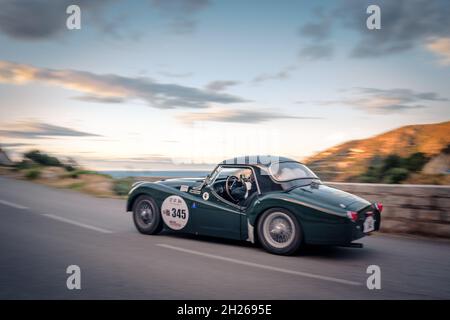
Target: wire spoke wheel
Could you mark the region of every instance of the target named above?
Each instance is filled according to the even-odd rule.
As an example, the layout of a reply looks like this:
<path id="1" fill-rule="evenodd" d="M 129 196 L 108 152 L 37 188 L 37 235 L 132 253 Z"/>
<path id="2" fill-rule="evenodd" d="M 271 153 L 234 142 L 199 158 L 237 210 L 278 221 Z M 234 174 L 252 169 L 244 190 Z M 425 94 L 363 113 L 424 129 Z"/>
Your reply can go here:
<path id="1" fill-rule="evenodd" d="M 151 235 L 159 233 L 163 228 L 163 224 L 160 212 L 155 201 L 151 197 L 147 195 L 143 195 L 138 197 L 135 201 L 133 205 L 133 220 L 135 225 L 137 229 L 140 233 L 147 234 Z"/>
<path id="2" fill-rule="evenodd" d="M 145 225 L 150 225 L 153 223 L 155 214 L 151 203 L 147 200 L 142 200 L 138 205 L 138 217 L 140 221 L 141 222 Z"/>
<path id="3" fill-rule="evenodd" d="M 294 240 L 296 231 L 296 226 L 294 222 L 290 216 L 283 212 L 279 211 L 276 211 L 269 214 L 265 219 L 262 226 L 264 238 L 271 246 L 275 248 L 282 249 L 286 248 L 290 246 Z"/>

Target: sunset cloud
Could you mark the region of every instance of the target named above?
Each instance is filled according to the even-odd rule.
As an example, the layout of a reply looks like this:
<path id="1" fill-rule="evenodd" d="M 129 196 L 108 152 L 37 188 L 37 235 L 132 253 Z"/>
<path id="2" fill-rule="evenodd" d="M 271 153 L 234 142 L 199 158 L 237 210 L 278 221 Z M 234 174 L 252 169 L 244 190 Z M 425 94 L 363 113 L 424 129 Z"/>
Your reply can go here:
<path id="1" fill-rule="evenodd" d="M 35 139 L 53 137 L 100 137 L 100 135 L 81 131 L 66 127 L 40 122 L 22 122 L 17 124 L 5 126 L 0 131 L 0 137 L 16 138 L 29 139 Z"/>
<path id="2" fill-rule="evenodd" d="M 170 83 L 160 83 L 146 77 L 128 77 L 112 74 L 98 74 L 90 72 L 66 69 L 54 69 L 38 68 L 33 66 L 4 61 L 0 61 L 0 83 L 19 84 L 25 84 L 31 82 L 39 82 L 80 92 L 84 95 L 76 99 L 87 101 L 110 103 L 118 103 L 136 99 L 145 101 L 149 106 L 162 109 L 181 108 L 207 108 L 211 103 L 229 104 L 247 101 L 239 97 L 227 94 Z"/>
<path id="3" fill-rule="evenodd" d="M 219 122 L 240 123 L 253 124 L 280 119 L 322 119 L 319 117 L 304 117 L 293 115 L 284 114 L 279 112 L 275 112 L 262 110 L 258 111 L 259 110 L 217 109 L 212 109 L 204 112 L 196 112 L 184 113 L 178 116 L 178 119 L 183 122 L 189 124 L 196 122 Z"/>
<path id="4" fill-rule="evenodd" d="M 439 62 L 441 65 L 448 66 L 450 65 L 450 38 L 448 37 L 444 37 L 440 38 L 436 38 L 431 40 L 426 44 L 426 48 L 430 51 L 435 54 L 439 57 Z"/>
<path id="5" fill-rule="evenodd" d="M 212 91 L 222 91 L 226 90 L 229 87 L 239 84 L 239 82 L 238 81 L 228 80 L 216 80 L 218 81 L 213 81 L 207 84 L 205 88 Z"/>
<path id="6" fill-rule="evenodd" d="M 417 92 L 409 89 L 399 88 L 389 89 L 367 88 L 354 88 L 349 90 L 347 95 L 341 99 L 317 101 L 315 103 L 322 105 L 340 105 L 349 106 L 374 114 L 399 113 L 413 109 L 426 108 L 425 102 L 448 101 L 448 99 L 440 96 L 434 92 Z"/>

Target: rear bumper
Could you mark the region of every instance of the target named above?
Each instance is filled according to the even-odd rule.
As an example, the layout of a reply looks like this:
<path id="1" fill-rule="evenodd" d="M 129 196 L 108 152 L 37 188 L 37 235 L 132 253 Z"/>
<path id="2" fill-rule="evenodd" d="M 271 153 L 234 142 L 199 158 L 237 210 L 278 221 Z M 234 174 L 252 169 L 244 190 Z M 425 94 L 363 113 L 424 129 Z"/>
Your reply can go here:
<path id="1" fill-rule="evenodd" d="M 379 230 L 381 226 L 381 215 L 379 211 L 374 208 L 374 206 L 370 206 L 365 208 L 358 213 L 358 221 L 351 223 L 353 224 L 351 241 L 350 242 L 361 238 L 371 233 Z M 374 226 L 374 230 L 368 232 L 364 232 L 364 222 L 368 217 L 372 217 L 375 221 Z"/>

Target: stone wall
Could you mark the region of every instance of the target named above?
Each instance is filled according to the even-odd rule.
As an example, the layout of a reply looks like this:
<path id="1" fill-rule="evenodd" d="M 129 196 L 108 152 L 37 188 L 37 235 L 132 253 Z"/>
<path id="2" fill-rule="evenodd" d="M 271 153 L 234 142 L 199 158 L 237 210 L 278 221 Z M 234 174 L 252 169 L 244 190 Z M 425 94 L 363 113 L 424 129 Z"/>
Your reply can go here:
<path id="1" fill-rule="evenodd" d="M 327 185 L 343 190 L 362 197 L 372 202 L 382 202 L 383 206 L 381 232 L 414 234 L 437 237 L 450 238 L 450 186 L 404 185 L 370 184 L 360 183 L 348 183 L 326 182 Z"/>

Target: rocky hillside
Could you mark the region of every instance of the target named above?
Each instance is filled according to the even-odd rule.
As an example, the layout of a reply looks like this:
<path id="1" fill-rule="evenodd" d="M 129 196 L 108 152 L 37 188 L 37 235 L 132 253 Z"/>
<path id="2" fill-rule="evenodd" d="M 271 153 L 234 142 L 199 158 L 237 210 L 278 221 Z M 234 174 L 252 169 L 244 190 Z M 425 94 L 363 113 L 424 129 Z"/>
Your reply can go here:
<path id="1" fill-rule="evenodd" d="M 427 162 L 431 162 L 428 166 L 426 163 L 424 168 L 428 174 L 445 174 L 448 170 L 448 147 L 450 144 L 450 121 L 441 123 L 421 125 L 412 125 L 406 126 L 366 139 L 350 141 L 323 151 L 307 159 L 306 162 L 313 170 L 317 171 L 323 180 L 346 181 L 359 181 L 359 177 L 363 176 L 370 167 L 374 167 L 382 165 L 383 161 L 390 156 L 395 155 L 402 159 L 418 155 L 422 156 Z"/>

